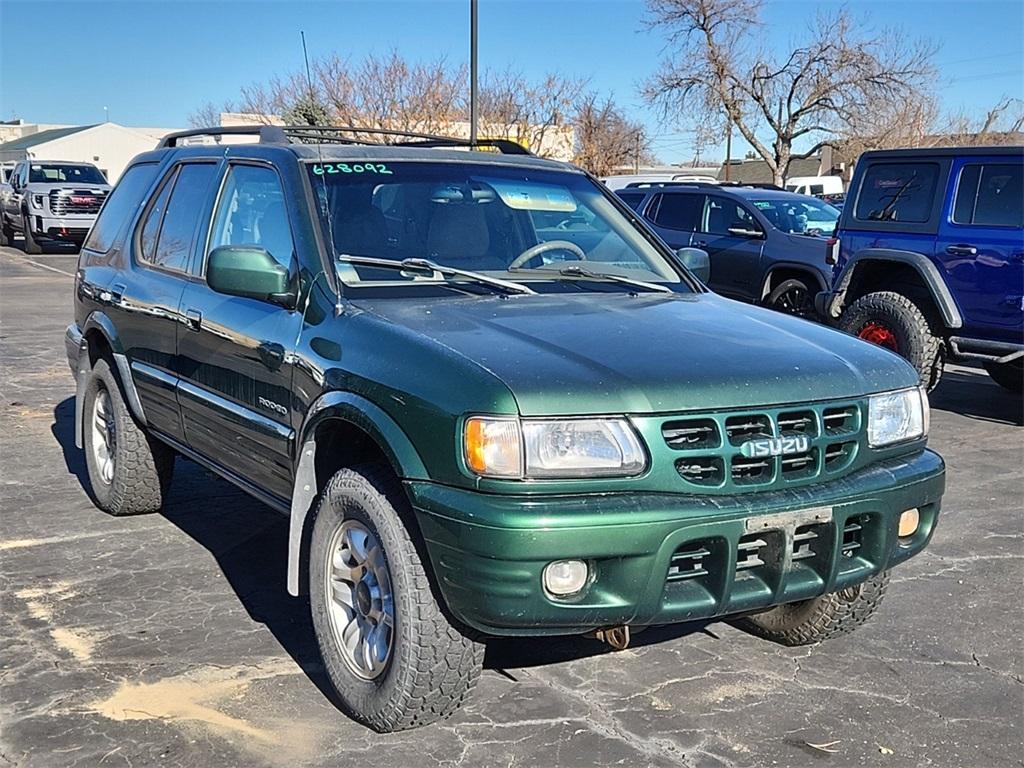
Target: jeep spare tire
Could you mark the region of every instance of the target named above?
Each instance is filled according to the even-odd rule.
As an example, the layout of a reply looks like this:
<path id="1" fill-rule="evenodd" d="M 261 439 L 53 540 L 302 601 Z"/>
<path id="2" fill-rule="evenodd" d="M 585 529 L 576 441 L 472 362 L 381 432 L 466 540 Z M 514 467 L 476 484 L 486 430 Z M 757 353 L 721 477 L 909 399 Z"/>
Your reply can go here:
<path id="1" fill-rule="evenodd" d="M 941 378 L 944 360 L 942 339 L 936 331 L 937 324 L 930 321 L 925 311 L 910 298 L 895 292 L 884 291 L 865 294 L 844 310 L 839 320 L 839 327 L 850 334 L 893 351 L 911 363 L 918 372 L 922 383 L 930 391 L 936 386 Z"/>

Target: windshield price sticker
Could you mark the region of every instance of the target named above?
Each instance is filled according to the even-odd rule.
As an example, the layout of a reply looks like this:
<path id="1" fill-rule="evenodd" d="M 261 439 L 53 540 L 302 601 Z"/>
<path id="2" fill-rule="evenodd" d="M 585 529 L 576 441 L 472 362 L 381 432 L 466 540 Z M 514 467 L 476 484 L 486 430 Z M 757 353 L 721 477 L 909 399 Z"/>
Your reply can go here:
<path id="1" fill-rule="evenodd" d="M 334 164 L 313 164 L 313 172 L 318 175 L 344 173 L 371 173 L 385 175 L 393 175 L 393 171 L 388 168 L 386 164 L 372 163 L 355 164 L 338 163 Z"/>

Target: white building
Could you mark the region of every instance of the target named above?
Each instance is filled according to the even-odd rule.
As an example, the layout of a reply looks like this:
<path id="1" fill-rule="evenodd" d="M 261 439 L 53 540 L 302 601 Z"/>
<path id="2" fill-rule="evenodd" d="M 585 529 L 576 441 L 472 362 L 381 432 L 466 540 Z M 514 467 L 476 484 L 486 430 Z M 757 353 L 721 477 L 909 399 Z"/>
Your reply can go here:
<path id="1" fill-rule="evenodd" d="M 110 183 L 115 183 L 130 160 L 140 153 L 154 148 L 160 137 L 176 129 L 144 128 L 131 128 L 108 122 L 94 125 L 78 126 L 43 126 L 32 124 L 2 125 L 4 135 L 11 135 L 16 128 L 21 135 L 0 145 L 0 162 L 15 162 L 23 160 L 58 160 L 93 163 L 103 171 Z"/>

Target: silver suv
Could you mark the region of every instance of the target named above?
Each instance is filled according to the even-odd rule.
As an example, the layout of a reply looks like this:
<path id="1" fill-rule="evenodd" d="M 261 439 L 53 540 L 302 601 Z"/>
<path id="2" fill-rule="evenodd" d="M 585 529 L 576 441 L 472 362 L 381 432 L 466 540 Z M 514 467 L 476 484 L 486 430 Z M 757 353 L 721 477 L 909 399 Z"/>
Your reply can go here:
<path id="1" fill-rule="evenodd" d="M 0 245 L 10 244 L 16 231 L 24 236 L 24 248 L 27 253 L 42 253 L 41 241 L 45 239 L 69 241 L 80 244 L 86 237 L 111 187 L 100 170 L 94 165 L 76 162 L 27 160 L 18 163 L 11 173 L 7 188 L 0 202 Z"/>

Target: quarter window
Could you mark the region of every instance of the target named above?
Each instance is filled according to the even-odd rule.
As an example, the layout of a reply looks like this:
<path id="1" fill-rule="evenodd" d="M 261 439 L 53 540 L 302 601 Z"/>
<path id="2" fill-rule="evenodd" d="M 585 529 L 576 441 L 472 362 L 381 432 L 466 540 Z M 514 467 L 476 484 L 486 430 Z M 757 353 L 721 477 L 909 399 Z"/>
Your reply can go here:
<path id="1" fill-rule="evenodd" d="M 645 193 L 639 192 L 617 192 L 617 194 L 623 202 L 635 211 L 638 207 L 645 197 Z"/>
<path id="2" fill-rule="evenodd" d="M 696 231 L 699 226 L 705 196 L 697 194 L 686 194 L 666 193 L 661 195 L 654 218 L 656 224 L 669 228 L 688 231 Z"/>
<path id="3" fill-rule="evenodd" d="M 939 172 L 939 165 L 935 163 L 877 163 L 867 169 L 856 203 L 855 218 L 860 221 L 886 221 L 912 223 L 926 223 L 930 219 Z"/>
<path id="4" fill-rule="evenodd" d="M 954 206 L 953 221 L 960 224 L 973 225 L 1019 227 L 1024 226 L 1024 166 L 1017 164 L 972 164 L 964 166 L 959 177 Z"/>
<path id="5" fill-rule="evenodd" d="M 151 184 L 156 172 L 156 163 L 143 163 L 132 166 L 125 171 L 105 202 L 83 248 L 89 250 L 105 253 L 112 247 L 113 243 L 126 219 L 130 219 L 142 200 L 142 196 Z"/>
<path id="6" fill-rule="evenodd" d="M 290 268 L 294 253 L 294 246 L 281 184 L 276 172 L 266 167 L 245 165 L 235 165 L 230 167 L 219 201 L 209 244 L 208 251 L 224 245 L 242 245 L 263 247 L 280 265 Z"/>

